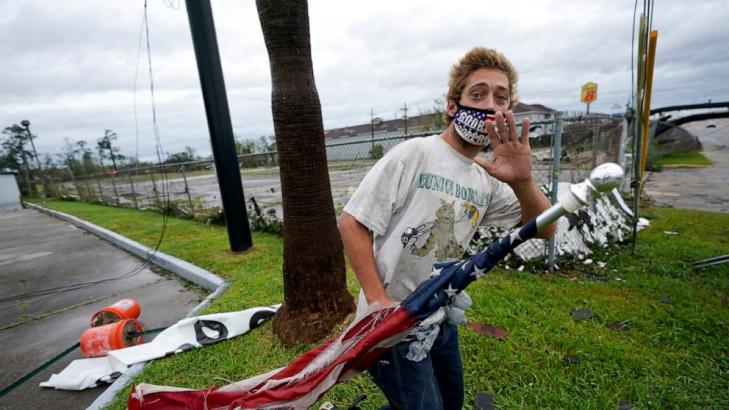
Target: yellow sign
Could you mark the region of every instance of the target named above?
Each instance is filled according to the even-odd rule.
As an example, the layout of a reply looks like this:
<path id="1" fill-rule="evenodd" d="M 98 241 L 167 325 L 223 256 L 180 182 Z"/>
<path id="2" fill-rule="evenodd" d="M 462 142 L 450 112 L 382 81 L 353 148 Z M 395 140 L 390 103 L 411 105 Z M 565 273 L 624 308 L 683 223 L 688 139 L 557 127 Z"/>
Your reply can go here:
<path id="1" fill-rule="evenodd" d="M 581 93 L 581 101 L 587 104 L 594 102 L 597 98 L 597 84 L 592 82 L 588 82 L 582 86 Z"/>

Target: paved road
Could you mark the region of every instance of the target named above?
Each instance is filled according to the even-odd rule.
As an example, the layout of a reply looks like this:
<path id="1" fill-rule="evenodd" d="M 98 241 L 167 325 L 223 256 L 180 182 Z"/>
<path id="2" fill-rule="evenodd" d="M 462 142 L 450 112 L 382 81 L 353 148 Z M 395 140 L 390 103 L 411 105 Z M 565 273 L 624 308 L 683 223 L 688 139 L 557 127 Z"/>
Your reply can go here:
<path id="1" fill-rule="evenodd" d="M 88 233 L 81 231 L 69 224 L 33 210 L 22 210 L 11 212 L 0 212 L 0 361 L 0 387 L 6 387 L 25 374 L 77 342 L 95 311 L 124 297 L 132 297 L 139 301 L 142 308 L 141 320 L 146 330 L 171 324 L 183 317 L 205 297 L 200 291 L 187 289 L 174 275 L 164 272 L 157 273 L 142 265 L 141 260 Z M 103 391 L 103 387 L 79 392 L 71 392 L 40 388 L 38 383 L 61 371 L 69 362 L 82 356 L 76 351 L 0 399 L 0 410 L 42 408 L 74 409 L 85 408 Z M 99 280 L 109 280 L 101 284 L 39 298 L 16 300 L 12 296 L 27 292 Z M 128 273 L 132 273 L 124 279 L 112 280 Z M 47 314 L 44 318 L 33 319 Z"/>
<path id="2" fill-rule="evenodd" d="M 664 206 L 725 212 L 729 212 L 729 119 L 719 119 L 713 121 L 717 124 L 717 128 L 706 128 L 707 121 L 699 121 L 683 126 L 690 132 L 697 136 L 703 145 L 703 154 L 713 162 L 713 167 L 707 168 L 667 169 L 657 173 L 650 173 L 644 186 L 644 193 L 658 205 Z"/>

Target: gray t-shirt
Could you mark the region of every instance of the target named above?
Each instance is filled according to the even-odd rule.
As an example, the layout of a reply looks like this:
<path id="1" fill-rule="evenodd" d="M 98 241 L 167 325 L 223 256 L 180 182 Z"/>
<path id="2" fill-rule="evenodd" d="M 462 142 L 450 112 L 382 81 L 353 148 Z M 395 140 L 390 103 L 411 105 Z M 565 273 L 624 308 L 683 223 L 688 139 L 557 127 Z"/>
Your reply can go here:
<path id="1" fill-rule="evenodd" d="M 377 268 L 388 296 L 400 302 L 431 274 L 433 263 L 455 260 L 462 257 L 478 226 L 494 224 L 508 229 L 518 224 L 521 218 L 520 206 L 511 188 L 492 177 L 471 159 L 459 153 L 438 135 L 424 138 L 417 138 L 400 143 L 375 164 L 362 181 L 344 210 L 374 233 L 373 247 Z M 366 311 L 367 305 L 363 292 L 359 293 L 358 316 Z"/>

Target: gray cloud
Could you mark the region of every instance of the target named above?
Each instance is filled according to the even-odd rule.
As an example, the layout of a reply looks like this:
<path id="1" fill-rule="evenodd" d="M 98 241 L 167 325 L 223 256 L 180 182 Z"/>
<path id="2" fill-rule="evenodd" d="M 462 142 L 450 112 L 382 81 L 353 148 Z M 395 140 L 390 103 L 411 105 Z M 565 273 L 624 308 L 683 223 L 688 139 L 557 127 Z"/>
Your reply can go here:
<path id="1" fill-rule="evenodd" d="M 510 57 L 520 72 L 520 100 L 570 110 L 585 109 L 579 101 L 579 87 L 589 80 L 599 83 L 599 99 L 590 110 L 609 112 L 614 104 L 624 105 L 630 97 L 631 81 L 630 65 L 633 1 L 509 1 L 497 5 L 474 1 L 388 1 L 348 2 L 310 1 L 312 52 L 325 128 L 368 122 L 370 109 L 379 117 L 392 118 L 406 102 L 414 115 L 433 106 L 433 100 L 445 93 L 449 67 L 474 44 L 497 48 Z M 30 118 L 41 152 L 56 152 L 63 144 L 63 137 L 95 141 L 108 128 L 116 130 L 125 155 L 134 155 L 138 141 L 141 156 L 150 158 L 154 151 L 145 53 L 139 62 L 137 102 L 139 139 L 134 122 L 133 89 L 143 2 L 51 1 L 4 2 L 0 19 L 0 51 L 5 57 L 0 69 L 0 125 L 6 126 Z M 729 9 L 726 1 L 704 1 L 696 5 L 677 0 L 657 2 L 653 25 L 660 31 L 654 83 L 653 106 L 729 99 L 729 85 L 725 77 L 729 59 L 727 18 Z M 208 154 L 209 140 L 184 3 L 178 10 L 165 7 L 161 0 L 149 0 L 150 29 L 158 118 L 164 150 L 175 153 L 187 145 Z M 252 138 L 272 134 L 268 59 L 253 1 L 215 0 L 214 13 L 235 135 Z"/>

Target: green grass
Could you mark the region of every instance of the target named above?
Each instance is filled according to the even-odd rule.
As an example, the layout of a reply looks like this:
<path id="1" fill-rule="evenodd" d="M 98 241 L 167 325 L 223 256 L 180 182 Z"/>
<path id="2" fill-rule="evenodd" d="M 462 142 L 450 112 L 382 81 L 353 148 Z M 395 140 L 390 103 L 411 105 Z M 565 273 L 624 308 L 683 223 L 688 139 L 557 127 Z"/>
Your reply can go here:
<path id="1" fill-rule="evenodd" d="M 685 152 L 675 153 L 659 157 L 655 161 L 654 165 L 657 169 L 666 168 L 685 168 L 706 167 L 710 167 L 713 165 L 711 161 L 698 151 Z"/>
<path id="2" fill-rule="evenodd" d="M 481 391 L 493 395 L 497 408 L 544 408 L 615 409 L 625 400 L 635 408 L 729 408 L 729 264 L 699 269 L 691 267 L 691 261 L 729 253 L 729 214 L 661 208 L 644 208 L 643 213 L 653 221 L 649 228 L 639 234 L 635 255 L 628 249 L 615 249 L 595 255 L 593 259 L 607 262 L 606 268 L 584 265 L 563 268 L 559 275 L 496 269 L 468 289 L 475 303 L 467 313 L 469 320 L 494 325 L 508 330 L 507 341 L 496 340 L 465 327 L 460 330 L 466 380 L 466 408 L 472 408 L 474 394 Z M 254 233 L 254 249 L 240 256 L 229 253 L 224 228 L 208 227 L 188 220 L 170 219 L 162 250 L 199 265 L 232 281 L 231 288 L 208 308 L 207 312 L 230 311 L 282 301 L 281 263 L 282 245 L 279 237 Z M 247 335 L 212 346 L 151 362 L 133 382 L 199 388 L 240 380 L 287 364 L 310 346 L 283 347 L 274 337 L 269 323 Z M 70 202 L 46 202 L 45 206 L 75 215 L 149 245 L 156 243 L 161 221 L 159 214 Z M 367 377 L 361 376 L 332 388 L 323 398 L 343 406 L 362 393 L 368 396 L 363 408 L 376 408 L 385 401 Z M 588 306 L 595 314 L 593 318 L 575 323 L 570 316 L 571 309 Z M 128 388 L 113 402 L 112 409 L 124 409 Z M 609 276 L 608 282 L 590 280 L 580 274 L 587 272 Z M 627 330 L 613 331 L 605 326 L 615 320 L 629 325 Z M 350 292 L 356 293 L 356 282 L 348 272 Z M 578 363 L 565 363 L 564 355 L 577 356 Z M 668 295 L 674 303 L 661 302 Z"/>

